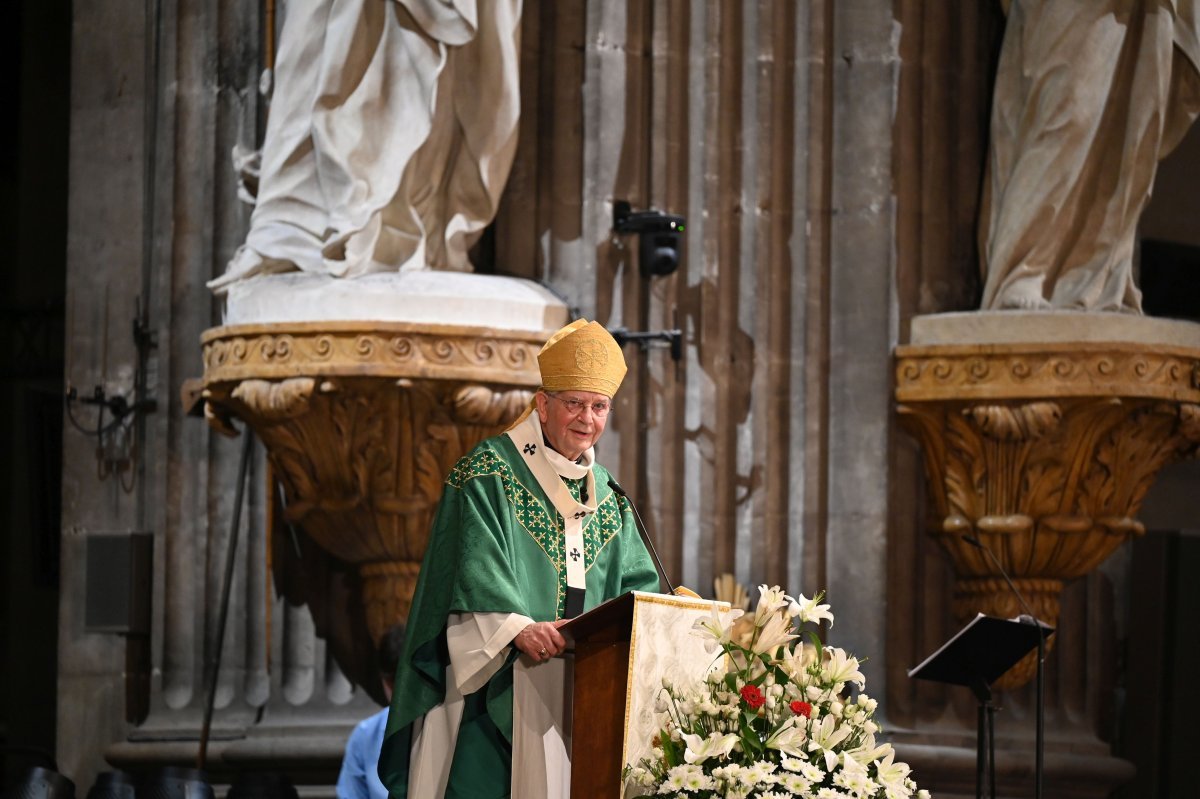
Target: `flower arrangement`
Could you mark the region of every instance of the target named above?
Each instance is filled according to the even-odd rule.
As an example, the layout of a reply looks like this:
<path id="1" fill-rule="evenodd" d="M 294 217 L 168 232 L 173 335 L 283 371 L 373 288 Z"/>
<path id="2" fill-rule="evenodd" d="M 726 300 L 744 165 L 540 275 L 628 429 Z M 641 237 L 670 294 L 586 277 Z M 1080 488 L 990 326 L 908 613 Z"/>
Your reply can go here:
<path id="1" fill-rule="evenodd" d="M 778 587 L 762 586 L 753 617 L 735 609 L 725 625 L 716 612 L 695 622 L 692 633 L 705 639 L 708 652 L 722 651 L 706 678 L 678 685 L 665 677 L 656 705 L 660 729 L 653 742 L 652 756 L 625 767 L 627 793 L 632 796 L 667 796 L 685 799 L 784 799 L 788 797 L 828 799 L 928 799 L 929 793 L 916 787 L 907 764 L 896 761 L 891 744 L 876 742 L 875 701 L 860 691 L 866 683 L 857 659 L 838 648 L 824 646 L 811 630 L 799 630 L 799 625 L 834 621 L 828 605 L 819 603 L 823 596 L 791 598 Z"/>

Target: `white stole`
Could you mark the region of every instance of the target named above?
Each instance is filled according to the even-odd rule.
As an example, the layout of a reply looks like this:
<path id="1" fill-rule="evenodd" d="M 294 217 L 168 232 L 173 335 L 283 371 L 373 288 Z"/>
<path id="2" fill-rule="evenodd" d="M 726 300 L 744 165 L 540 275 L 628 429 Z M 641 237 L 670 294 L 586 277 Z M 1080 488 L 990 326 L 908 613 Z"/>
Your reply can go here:
<path id="1" fill-rule="evenodd" d="M 564 551 L 568 587 L 586 590 L 586 570 L 582 529 L 586 518 L 597 511 L 597 494 L 593 466 L 595 461 L 594 448 L 589 448 L 583 455 L 580 463 L 570 461 L 546 445 L 537 413 L 533 411 L 524 421 L 507 432 L 525 463 L 530 469 L 542 490 L 564 520 Z M 574 499 L 562 478 L 578 479 L 586 476 L 586 504 Z"/>

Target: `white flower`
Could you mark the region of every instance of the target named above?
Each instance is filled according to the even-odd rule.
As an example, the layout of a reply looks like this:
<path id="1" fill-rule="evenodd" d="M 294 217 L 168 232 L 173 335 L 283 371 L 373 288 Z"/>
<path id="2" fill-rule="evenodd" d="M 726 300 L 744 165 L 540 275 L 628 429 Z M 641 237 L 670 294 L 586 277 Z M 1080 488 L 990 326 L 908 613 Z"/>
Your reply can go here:
<path id="1" fill-rule="evenodd" d="M 667 779 L 659 789 L 659 793 L 668 793 L 672 791 L 684 791 L 693 792 L 701 790 L 710 790 L 716 787 L 713 778 L 704 773 L 700 766 L 691 764 L 681 764 L 670 769 L 667 774 Z"/>
<path id="2" fill-rule="evenodd" d="M 784 788 L 792 794 L 802 796 L 807 795 L 811 790 L 811 783 L 799 774 L 786 774 L 782 776 L 780 783 Z"/>
<path id="3" fill-rule="evenodd" d="M 762 626 L 767 616 L 789 607 L 795 600 L 783 592 L 779 586 L 773 586 L 769 589 L 764 583 L 758 587 L 760 594 L 754 620 L 755 626 Z"/>
<path id="4" fill-rule="evenodd" d="M 792 633 L 791 621 L 784 615 L 776 613 L 769 616 L 758 631 L 750 647 L 751 651 L 757 654 L 773 653 L 780 647 L 797 638 L 796 634 Z"/>
<path id="5" fill-rule="evenodd" d="M 792 772 L 799 772 L 801 768 L 801 764 L 806 762 L 800 759 L 789 757 L 786 753 L 781 755 L 780 765 L 786 770 Z"/>
<path id="6" fill-rule="evenodd" d="M 906 796 L 908 792 L 905 786 L 905 781 L 911 770 L 905 762 L 894 762 L 895 752 L 888 752 L 885 758 L 875 761 L 876 779 L 886 788 Z"/>
<path id="7" fill-rule="evenodd" d="M 659 789 L 660 794 L 680 791 L 683 789 L 684 779 L 687 773 L 685 770 L 690 767 L 681 765 L 670 769 L 666 775 L 666 779 Z"/>
<path id="8" fill-rule="evenodd" d="M 833 788 L 820 788 L 814 796 L 814 799 L 850 799 L 849 795 L 843 792 Z"/>
<path id="9" fill-rule="evenodd" d="M 802 683 L 807 681 L 807 669 L 817 661 L 816 648 L 806 643 L 801 643 L 785 652 L 784 656 L 781 660 L 780 665 L 784 672 L 793 680 Z"/>
<path id="10" fill-rule="evenodd" d="M 848 753 L 844 753 L 842 757 L 843 768 L 834 775 L 834 784 L 857 796 L 874 796 L 877 792 L 879 787 L 870 778 L 865 766 L 857 761 Z"/>
<path id="11" fill-rule="evenodd" d="M 785 756 L 790 755 L 798 758 L 803 756 L 803 744 L 807 736 L 805 728 L 796 724 L 796 718 L 792 717 L 787 719 L 781 726 L 770 735 L 764 744 L 766 748 L 773 749 L 782 752 Z"/>
<path id="12" fill-rule="evenodd" d="M 722 622 L 721 615 L 715 602 L 711 604 L 711 615 L 697 618 L 692 627 L 692 634 L 703 639 L 706 652 L 712 653 L 729 642 L 732 628 L 732 622 L 743 615 L 744 611 L 739 609 L 727 611 L 726 622 Z"/>
<path id="13" fill-rule="evenodd" d="M 827 646 L 824 650 L 824 661 L 822 665 L 822 677 L 825 682 L 834 684 L 848 682 L 855 682 L 861 687 L 865 682 L 865 678 L 859 669 L 859 661 L 839 648 Z"/>
<path id="14" fill-rule="evenodd" d="M 881 759 L 892 753 L 893 749 L 890 743 L 884 743 L 876 745 L 876 740 L 873 732 L 867 732 L 858 747 L 848 751 L 858 760 L 867 764 Z"/>
<path id="15" fill-rule="evenodd" d="M 807 761 L 801 761 L 798 770 L 801 776 L 813 783 L 818 783 L 823 781 L 827 773 L 815 764 Z"/>
<path id="16" fill-rule="evenodd" d="M 852 730 L 848 725 L 839 725 L 834 717 L 826 715 L 818 722 L 813 724 L 810 733 L 808 748 L 810 752 L 823 754 L 826 770 L 832 771 L 839 760 L 839 756 L 835 749 L 851 734 Z"/>
<path id="17" fill-rule="evenodd" d="M 793 615 L 797 616 L 801 623 L 814 623 L 818 624 L 823 620 L 828 620 L 830 628 L 834 619 L 828 604 L 818 604 L 821 597 L 820 593 L 810 599 L 801 594 L 794 601 L 797 607 L 796 611 Z"/>
<path id="18" fill-rule="evenodd" d="M 743 784 L 749 787 L 760 786 L 767 786 L 775 783 L 776 779 L 774 775 L 774 765 L 768 761 L 759 760 L 755 762 L 747 768 L 743 769 L 740 775 L 740 779 Z"/>
<path id="19" fill-rule="evenodd" d="M 685 762 L 699 764 L 711 757 L 727 757 L 738 739 L 738 735 L 728 734 L 723 735 L 714 731 L 707 738 L 701 739 L 699 735 L 691 734 L 686 734 L 682 736 L 687 745 L 684 755 Z"/>

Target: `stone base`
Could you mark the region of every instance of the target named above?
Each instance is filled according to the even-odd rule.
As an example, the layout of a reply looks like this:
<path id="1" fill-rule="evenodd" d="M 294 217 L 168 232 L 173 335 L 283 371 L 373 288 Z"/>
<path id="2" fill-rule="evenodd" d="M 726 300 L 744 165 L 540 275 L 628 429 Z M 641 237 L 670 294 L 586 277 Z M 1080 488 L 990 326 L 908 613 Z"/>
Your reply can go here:
<path id="1" fill-rule="evenodd" d="M 225 325 L 365 321 L 428 326 L 461 325 L 517 331 L 554 331 L 568 322 L 566 304 L 547 289 L 531 281 L 511 277 L 440 271 L 416 271 L 399 273 L 378 273 L 350 279 L 298 272 L 262 276 L 232 284 L 226 297 Z"/>
<path id="2" fill-rule="evenodd" d="M 927 315 L 912 318 L 909 344 L 926 346 L 958 344 L 977 345 L 1032 344 L 1052 346 L 1065 343 L 1102 342 L 1182 347 L 1200 350 L 1200 324 L 1186 321 L 1116 313 L 1001 311 L 977 311 Z"/>

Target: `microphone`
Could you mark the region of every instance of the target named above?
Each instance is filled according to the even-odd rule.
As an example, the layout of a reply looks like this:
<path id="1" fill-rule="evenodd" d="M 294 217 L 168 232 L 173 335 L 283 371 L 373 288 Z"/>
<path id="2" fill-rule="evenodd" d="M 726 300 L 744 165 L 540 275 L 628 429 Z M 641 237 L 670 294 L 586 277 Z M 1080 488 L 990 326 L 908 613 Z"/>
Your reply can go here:
<path id="1" fill-rule="evenodd" d="M 1017 618 L 1020 622 L 1040 625 L 1036 616 L 1001 564 L 990 549 L 979 539 L 969 534 L 965 534 L 961 536 L 965 542 L 978 549 L 982 550 L 991 561 L 1017 599 L 1025 614 Z"/>
<path id="2" fill-rule="evenodd" d="M 1038 631 L 1037 669 L 1036 676 L 1036 745 L 1035 780 L 1035 799 L 1042 799 L 1044 734 L 1044 672 L 1045 650 L 1045 629 L 992 551 L 981 540 L 970 534 L 962 534 L 962 540 L 985 553 L 1005 581 L 1027 615 L 1019 616 L 1018 621 L 1035 625 Z"/>
<path id="3" fill-rule="evenodd" d="M 664 569 L 654 546 L 646 530 L 639 513 L 636 507 L 626 492 L 611 476 L 608 481 L 608 486 L 618 495 L 627 501 L 634 514 L 637 528 L 646 547 L 652 556 L 654 563 L 661 578 L 666 585 L 669 594 L 675 594 L 675 588 Z"/>

